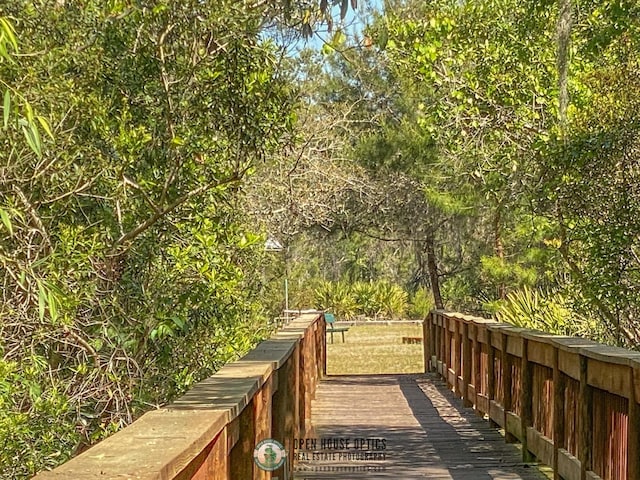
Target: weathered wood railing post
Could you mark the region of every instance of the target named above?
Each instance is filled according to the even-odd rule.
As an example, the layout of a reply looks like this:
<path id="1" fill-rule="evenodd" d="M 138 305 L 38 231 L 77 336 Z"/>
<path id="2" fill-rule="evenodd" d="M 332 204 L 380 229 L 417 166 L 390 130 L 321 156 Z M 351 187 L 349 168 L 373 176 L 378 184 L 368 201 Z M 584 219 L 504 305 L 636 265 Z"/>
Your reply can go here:
<path id="1" fill-rule="evenodd" d="M 430 312 L 427 317 L 423 322 L 423 350 L 424 372 L 427 373 L 432 371 L 431 362 L 434 341 L 433 329 L 432 320 L 434 313 Z"/>
<path id="2" fill-rule="evenodd" d="M 446 382 L 446 376 L 445 363 L 449 361 L 445 360 L 447 355 L 447 351 L 446 347 L 447 337 L 445 332 L 444 321 L 444 316 L 437 314 L 436 317 L 438 328 L 437 328 L 439 344 L 439 355 L 438 360 L 436 363 L 437 370 L 439 366 L 439 373 L 444 377 Z"/>
<path id="3" fill-rule="evenodd" d="M 628 427 L 627 450 L 627 478 L 631 479 L 640 480 L 640 360 L 630 362 L 630 374 L 631 394 L 629 398 Z"/>
<path id="4" fill-rule="evenodd" d="M 509 414 L 514 406 L 512 405 L 513 379 L 512 375 L 513 371 L 511 356 L 508 353 L 508 348 L 509 336 L 506 332 L 502 334 L 501 370 L 504 414 L 503 425 L 505 433 L 505 440 L 509 443 L 514 443 L 517 439 L 512 433 L 509 428 Z"/>
<path id="5" fill-rule="evenodd" d="M 479 339 L 478 340 L 479 332 L 479 326 L 475 324 L 472 325 L 473 331 L 473 341 L 472 346 L 474 358 L 473 365 L 473 372 L 472 372 L 475 395 L 473 402 L 477 410 L 480 410 L 479 405 L 479 399 L 484 392 L 482 390 L 482 372 L 481 368 L 482 358 L 482 354 Z M 487 411 L 483 411 L 482 413 L 488 413 L 488 408 Z"/>
<path id="6" fill-rule="evenodd" d="M 460 379 L 462 375 L 462 341 L 461 322 L 457 319 L 453 318 L 454 332 L 453 331 L 454 338 L 454 357 L 452 361 L 453 365 L 454 379 L 454 392 L 458 397 L 462 397 L 462 390 L 460 387 Z"/>
<path id="7" fill-rule="evenodd" d="M 552 468 L 554 472 L 554 480 L 560 480 L 559 465 L 559 453 L 564 444 L 565 436 L 565 409 L 564 405 L 565 401 L 565 383 L 564 376 L 561 371 L 559 365 L 559 348 L 553 349 L 553 387 L 554 391 L 553 400 L 553 422 L 554 426 L 553 447 L 553 453 Z"/>
<path id="8" fill-rule="evenodd" d="M 450 323 L 448 319 L 443 316 L 442 319 L 443 322 L 444 336 L 445 358 L 443 360 L 443 375 L 447 384 L 451 387 L 453 386 L 450 381 L 449 370 L 451 367 L 451 336 Z"/>
<path id="9" fill-rule="evenodd" d="M 492 426 L 496 427 L 498 426 L 491 414 L 492 408 L 492 404 L 495 400 L 496 383 L 495 380 L 495 349 L 492 343 L 493 333 L 490 329 L 487 329 L 488 360 L 487 384 L 488 394 L 488 408 L 489 420 Z"/>
<path id="10" fill-rule="evenodd" d="M 438 315 L 435 311 L 432 312 L 430 317 L 432 322 L 431 325 L 431 334 L 433 338 L 434 343 L 434 347 L 432 351 L 431 363 L 432 371 L 438 372 L 438 362 L 442 357 L 442 352 L 441 350 L 442 346 L 440 338 L 440 329 L 438 323 Z"/>
<path id="11" fill-rule="evenodd" d="M 277 388 L 273 398 L 272 432 L 273 438 L 282 439 L 286 452 L 294 452 L 294 441 L 298 434 L 297 430 L 298 406 L 297 396 L 299 377 L 299 349 L 294 349 L 288 361 L 279 369 L 277 379 Z M 282 469 L 289 467 L 289 477 L 292 473 L 293 464 L 289 461 Z M 275 473 L 281 473 L 279 470 Z"/>
<path id="12" fill-rule="evenodd" d="M 528 428 L 532 426 L 532 410 L 533 406 L 532 402 L 533 392 L 533 376 L 532 365 L 529 359 L 529 353 L 528 351 L 529 343 L 527 339 L 523 337 L 523 342 L 521 362 L 521 384 L 520 388 L 521 392 L 521 441 L 522 445 L 523 461 L 528 462 L 533 461 L 533 457 L 528 448 L 528 440 L 527 436 Z"/>
<path id="13" fill-rule="evenodd" d="M 464 400 L 464 407 L 472 407 L 474 403 L 469 396 L 469 386 L 471 382 L 471 374 L 472 360 L 471 351 L 472 353 L 471 345 L 471 341 L 469 337 L 469 324 L 466 322 L 461 322 L 462 328 L 462 396 Z"/>
<path id="14" fill-rule="evenodd" d="M 631 403 L 629 411 L 629 419 L 628 462 L 628 478 L 633 479 L 640 480 L 640 360 L 634 360 L 631 364 L 632 388 L 632 395 L 630 399 Z"/>
<path id="15" fill-rule="evenodd" d="M 579 418 L 578 449 L 580 464 L 580 476 L 581 480 L 586 480 L 588 471 L 592 470 L 593 426 L 593 392 L 591 387 L 588 382 L 588 359 L 580 354 L 580 365 L 579 408 Z"/>

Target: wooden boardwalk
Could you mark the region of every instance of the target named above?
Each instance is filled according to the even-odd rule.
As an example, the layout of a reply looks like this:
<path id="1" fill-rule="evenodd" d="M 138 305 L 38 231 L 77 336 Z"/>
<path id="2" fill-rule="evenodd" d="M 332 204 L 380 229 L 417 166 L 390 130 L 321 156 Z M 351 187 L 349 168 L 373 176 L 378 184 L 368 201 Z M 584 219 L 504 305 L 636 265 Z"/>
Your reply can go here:
<path id="1" fill-rule="evenodd" d="M 470 409 L 463 408 L 461 404 L 435 375 L 368 375 L 329 377 L 321 382 L 312 409 L 313 432 L 306 437 L 316 441 L 315 445 L 309 443 L 297 452 L 299 460 L 295 479 L 384 479 L 519 480 L 547 479 L 534 464 L 522 464 L 520 450 L 514 445 L 506 444 L 503 437 Z"/>

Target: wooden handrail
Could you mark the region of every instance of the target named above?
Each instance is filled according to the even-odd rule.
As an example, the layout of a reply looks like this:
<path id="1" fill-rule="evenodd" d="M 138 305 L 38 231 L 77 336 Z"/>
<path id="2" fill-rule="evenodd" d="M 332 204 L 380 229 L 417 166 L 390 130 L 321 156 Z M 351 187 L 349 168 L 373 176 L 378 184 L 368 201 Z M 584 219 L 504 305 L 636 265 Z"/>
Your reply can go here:
<path id="1" fill-rule="evenodd" d="M 467 405 L 488 416 L 490 421 L 502 427 L 507 441 L 522 442 L 524 462 L 534 458 L 554 468 L 554 479 L 577 480 L 595 479 L 618 480 L 640 480 L 640 353 L 605 345 L 575 337 L 557 336 L 537 331 L 519 328 L 491 320 L 436 309 L 424 322 L 425 370 L 438 372 Z"/>
<path id="2" fill-rule="evenodd" d="M 177 480 L 198 479 L 242 479 L 267 478 L 267 472 L 258 469 L 253 460 L 253 450 L 259 441 L 270 437 L 283 444 L 287 452 L 293 453 L 295 438 L 303 437 L 310 427 L 311 405 L 317 383 L 326 374 L 326 350 L 324 318 L 320 313 L 300 315 L 269 340 L 263 342 L 241 359 L 225 366 L 212 376 L 196 385 L 186 394 L 167 407 L 145 414 L 131 425 L 57 468 L 37 475 L 36 480 L 64 479 L 68 480 L 111 479 Z M 283 468 L 288 468 L 288 478 L 292 478 L 293 462 L 288 462 L 273 474 L 283 478 Z"/>

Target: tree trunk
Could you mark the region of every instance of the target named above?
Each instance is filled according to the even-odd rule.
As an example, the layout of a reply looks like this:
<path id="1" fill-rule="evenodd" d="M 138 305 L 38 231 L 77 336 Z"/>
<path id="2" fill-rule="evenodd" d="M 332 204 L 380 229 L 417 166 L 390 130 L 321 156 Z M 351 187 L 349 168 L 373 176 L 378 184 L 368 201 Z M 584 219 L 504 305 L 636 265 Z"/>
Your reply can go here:
<path id="1" fill-rule="evenodd" d="M 571 33 L 574 19 L 572 0 L 559 0 L 559 8 L 557 24 L 557 62 L 558 78 L 559 100 L 559 119 L 562 133 L 564 138 L 566 132 L 567 114 L 567 110 L 569 103 L 568 83 L 570 54 L 570 47 Z"/>
<path id="2" fill-rule="evenodd" d="M 494 219 L 494 248 L 496 257 L 500 259 L 504 263 L 504 248 L 502 240 L 501 231 L 501 208 L 502 207 L 498 206 Z M 503 281 L 501 281 L 498 286 L 498 298 L 502 300 L 506 299 L 506 287 Z"/>
<path id="3" fill-rule="evenodd" d="M 425 249 L 427 257 L 427 267 L 432 291 L 434 298 L 436 309 L 443 309 L 444 307 L 440 291 L 438 270 L 437 269 L 437 264 L 435 254 L 434 238 L 432 233 L 428 233 L 425 239 Z"/>

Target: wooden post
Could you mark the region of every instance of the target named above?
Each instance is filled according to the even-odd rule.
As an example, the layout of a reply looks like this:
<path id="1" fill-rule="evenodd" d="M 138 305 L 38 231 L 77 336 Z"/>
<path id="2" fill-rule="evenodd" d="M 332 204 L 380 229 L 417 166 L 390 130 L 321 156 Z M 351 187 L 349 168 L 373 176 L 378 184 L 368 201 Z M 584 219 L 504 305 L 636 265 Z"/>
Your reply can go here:
<path id="1" fill-rule="evenodd" d="M 272 414 L 273 376 L 270 376 L 266 382 L 262 386 L 259 392 L 254 396 L 255 412 L 254 424 L 255 434 L 255 444 L 266 438 L 272 438 Z M 258 468 L 254 468 L 253 477 L 254 480 L 266 480 L 271 477 L 270 473 Z"/>
<path id="2" fill-rule="evenodd" d="M 472 407 L 474 402 L 469 399 L 469 387 L 471 383 L 472 356 L 471 343 L 469 336 L 469 324 L 465 321 L 462 325 L 462 369 L 463 387 L 462 396 L 464 400 L 463 403 L 465 407 Z"/>
<path id="3" fill-rule="evenodd" d="M 443 322 L 444 336 L 444 340 L 445 354 L 443 360 L 443 375 L 446 383 L 449 388 L 451 387 L 449 380 L 448 370 L 451 365 L 451 333 L 449 329 L 450 318 L 443 315 L 442 318 Z"/>
<path id="4" fill-rule="evenodd" d="M 503 333 L 502 358 L 501 364 L 502 370 L 503 403 L 504 413 L 504 421 L 505 441 L 508 443 L 514 443 L 517 441 L 516 437 L 509 432 L 508 425 L 508 414 L 512 408 L 512 361 L 507 352 L 508 341 L 509 337 L 506 333 Z"/>
<path id="5" fill-rule="evenodd" d="M 320 358 L 321 374 L 320 378 L 325 378 L 327 375 L 327 324 L 323 314 L 318 321 L 318 334 L 320 342 L 319 349 Z"/>
<path id="6" fill-rule="evenodd" d="M 588 471 L 592 470 L 593 417 L 592 413 L 593 393 L 592 389 L 588 383 L 588 358 L 580 355 L 580 380 L 578 401 L 580 412 L 580 417 L 578 443 L 578 458 L 581 463 L 581 480 L 586 480 Z"/>
<path id="7" fill-rule="evenodd" d="M 273 438 L 281 442 L 287 452 L 294 452 L 295 424 L 297 420 L 295 417 L 296 391 L 296 352 L 295 350 L 287 360 L 279 369 L 277 379 L 277 389 L 273 397 L 272 434 Z M 290 457 L 282 468 L 277 470 L 274 474 L 284 476 L 284 469 L 287 468 L 289 479 L 293 474 L 293 456 Z"/>
<path id="8" fill-rule="evenodd" d="M 631 386 L 629 400 L 627 452 L 627 479 L 632 480 L 640 480 L 640 407 L 639 403 L 640 399 L 636 397 L 636 392 L 640 390 L 640 367 L 635 369 L 631 365 L 630 370 L 631 381 L 630 384 Z"/>
<path id="9" fill-rule="evenodd" d="M 230 476 L 229 453 L 232 449 L 228 447 L 228 425 L 220 434 L 214 446 L 213 456 L 212 456 L 210 465 L 212 470 L 206 478 L 213 480 L 230 480 Z"/>
<path id="10" fill-rule="evenodd" d="M 432 325 L 434 332 L 434 340 L 435 342 L 434 347 L 434 351 L 436 358 L 435 362 L 433 366 L 434 370 L 437 372 L 438 361 L 441 361 L 442 357 L 442 351 L 441 330 L 438 324 L 438 315 L 435 313 L 433 313 L 433 325 Z"/>
<path id="11" fill-rule="evenodd" d="M 294 439 L 302 437 L 300 418 L 300 409 L 301 397 L 303 394 L 303 389 L 300 372 L 301 370 L 301 361 L 302 343 L 299 341 L 292 355 L 293 356 L 294 380 L 294 434 Z M 304 421 L 301 426 L 304 427 Z"/>
<path id="12" fill-rule="evenodd" d="M 243 410 L 238 419 L 238 423 L 239 439 L 233 448 L 230 453 L 229 464 L 231 465 L 230 474 L 230 478 L 254 479 L 254 470 L 253 451 L 256 445 L 256 432 L 255 427 L 256 415 L 256 406 L 255 401 L 256 397 L 251 401 Z"/>
<path id="13" fill-rule="evenodd" d="M 491 330 L 487 328 L 488 359 L 488 383 L 487 387 L 488 391 L 487 393 L 488 399 L 489 412 L 487 412 L 489 415 L 489 422 L 492 427 L 495 428 L 499 425 L 491 418 L 491 403 L 495 398 L 495 350 L 492 344 L 492 338 L 493 334 Z"/>
<path id="14" fill-rule="evenodd" d="M 423 320 L 423 341 L 424 363 L 424 372 L 426 373 L 430 372 L 430 365 L 432 348 L 431 339 L 431 333 L 432 329 L 430 324 L 431 322 L 431 313 L 429 313 L 426 319 Z"/>
<path id="15" fill-rule="evenodd" d="M 430 372 L 436 371 L 437 365 L 438 350 L 439 346 L 437 342 L 437 331 L 436 318 L 433 314 L 429 316 L 429 325 L 430 347 L 431 355 L 429 359 Z"/>
<path id="16" fill-rule="evenodd" d="M 459 379 L 462 375 L 462 356 L 461 352 L 462 348 L 461 320 L 455 319 L 454 328 L 454 357 L 452 363 L 453 363 L 454 377 L 454 391 L 457 397 L 462 397 L 462 392 L 460 388 L 460 384 Z"/>
<path id="17" fill-rule="evenodd" d="M 482 348 L 478 338 L 480 327 L 477 323 L 473 325 L 474 332 L 473 339 L 474 369 L 472 373 L 475 393 L 475 397 L 474 402 L 477 410 L 480 413 L 478 398 L 479 395 L 484 393 L 481 388 L 482 383 L 481 368 L 481 354 Z M 485 414 L 489 412 L 481 412 Z"/>
<path id="18" fill-rule="evenodd" d="M 445 320 L 443 315 L 438 314 L 438 321 L 439 325 L 438 328 L 439 350 L 439 360 L 441 364 L 441 375 L 444 375 L 443 371 L 444 365 L 446 362 L 445 357 L 446 359 L 446 334 L 444 328 Z"/>
<path id="19" fill-rule="evenodd" d="M 525 338 L 522 339 L 523 345 L 521 363 L 521 384 L 520 386 L 522 399 L 521 426 L 522 437 L 521 442 L 522 446 L 523 462 L 533 462 L 534 457 L 528 449 L 527 428 L 532 426 L 533 408 L 532 402 L 533 398 L 533 370 L 532 365 L 528 358 L 529 340 Z"/>
<path id="20" fill-rule="evenodd" d="M 563 448 L 565 435 L 565 414 L 564 410 L 565 382 L 564 377 L 559 368 L 559 349 L 554 346 L 553 363 L 553 422 L 554 428 L 553 449 L 553 464 L 554 480 L 560 480 L 561 478 L 558 470 L 559 454 L 560 448 Z"/>

